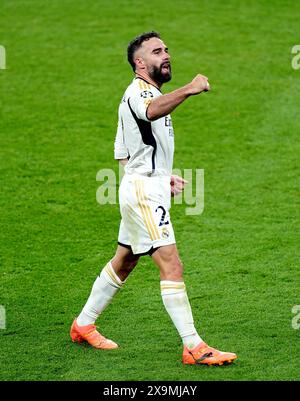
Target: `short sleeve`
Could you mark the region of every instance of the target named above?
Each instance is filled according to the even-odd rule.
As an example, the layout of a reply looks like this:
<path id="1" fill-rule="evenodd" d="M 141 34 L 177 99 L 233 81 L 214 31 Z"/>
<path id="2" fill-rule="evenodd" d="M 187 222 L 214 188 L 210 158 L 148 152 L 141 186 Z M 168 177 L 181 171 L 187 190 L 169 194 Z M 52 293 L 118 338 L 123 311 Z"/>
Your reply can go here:
<path id="1" fill-rule="evenodd" d="M 128 158 L 129 154 L 124 140 L 123 127 L 122 119 L 119 116 L 117 131 L 114 144 L 114 156 L 115 160 Z"/>
<path id="2" fill-rule="evenodd" d="M 131 109 L 135 114 L 138 119 L 141 119 L 146 121 L 150 121 L 147 116 L 147 109 L 152 99 L 153 99 L 157 96 L 152 89 L 150 85 L 146 85 L 148 86 L 144 88 L 139 88 L 137 87 L 133 94 L 132 93 L 129 99 L 129 105 Z"/>

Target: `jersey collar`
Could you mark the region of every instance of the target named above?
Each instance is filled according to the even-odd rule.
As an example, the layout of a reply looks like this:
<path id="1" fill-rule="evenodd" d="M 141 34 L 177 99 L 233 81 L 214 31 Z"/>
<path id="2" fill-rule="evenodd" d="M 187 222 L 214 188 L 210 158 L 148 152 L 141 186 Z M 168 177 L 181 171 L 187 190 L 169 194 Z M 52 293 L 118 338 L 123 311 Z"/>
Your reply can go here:
<path id="1" fill-rule="evenodd" d="M 133 79 L 140 79 L 149 84 L 150 85 L 154 86 L 154 87 L 160 91 L 160 93 L 162 93 L 160 89 L 156 86 L 149 82 L 145 79 L 143 77 L 137 76 Z"/>

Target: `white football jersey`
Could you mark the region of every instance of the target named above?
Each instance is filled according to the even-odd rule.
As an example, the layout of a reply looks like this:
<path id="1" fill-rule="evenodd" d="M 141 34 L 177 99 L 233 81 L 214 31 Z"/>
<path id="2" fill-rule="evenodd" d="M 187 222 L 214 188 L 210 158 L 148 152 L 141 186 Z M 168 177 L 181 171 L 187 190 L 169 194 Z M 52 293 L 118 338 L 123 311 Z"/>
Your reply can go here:
<path id="1" fill-rule="evenodd" d="M 125 173 L 130 174 L 138 174 L 150 176 L 170 176 L 172 172 L 173 157 L 174 151 L 174 134 L 170 114 L 151 122 L 147 117 L 147 108 L 152 99 L 162 95 L 159 89 L 141 78 L 136 77 L 126 90 L 119 107 L 118 118 L 118 127 L 114 147 L 114 155 L 115 159 L 129 159 L 125 167 Z"/>

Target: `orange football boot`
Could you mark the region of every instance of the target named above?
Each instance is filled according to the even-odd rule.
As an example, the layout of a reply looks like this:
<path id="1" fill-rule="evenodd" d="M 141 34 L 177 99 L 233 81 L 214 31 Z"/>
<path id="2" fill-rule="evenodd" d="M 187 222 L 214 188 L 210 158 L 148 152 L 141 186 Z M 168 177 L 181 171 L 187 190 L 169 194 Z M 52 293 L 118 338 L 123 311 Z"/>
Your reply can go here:
<path id="1" fill-rule="evenodd" d="M 208 346 L 205 342 L 201 342 L 198 346 L 190 350 L 185 346 L 184 347 L 182 360 L 183 364 L 196 364 L 215 365 L 231 364 L 237 357 L 237 355 L 233 353 L 220 351 Z"/>
<path id="2" fill-rule="evenodd" d="M 96 326 L 92 324 L 84 326 L 78 326 L 76 319 L 75 319 L 71 327 L 70 334 L 72 341 L 80 343 L 86 340 L 92 347 L 105 350 L 114 349 L 118 348 L 117 344 L 111 340 L 108 339 L 103 336 L 97 331 Z"/>

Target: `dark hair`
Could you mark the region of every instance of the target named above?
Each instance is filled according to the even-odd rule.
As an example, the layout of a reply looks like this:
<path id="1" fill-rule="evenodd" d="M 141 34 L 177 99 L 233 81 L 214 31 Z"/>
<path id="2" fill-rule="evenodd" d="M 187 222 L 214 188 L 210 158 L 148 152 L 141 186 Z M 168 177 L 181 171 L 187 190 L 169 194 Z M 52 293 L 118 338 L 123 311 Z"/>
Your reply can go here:
<path id="1" fill-rule="evenodd" d="M 130 42 L 127 48 L 127 58 L 134 71 L 135 71 L 135 64 L 133 59 L 134 55 L 134 54 L 141 46 L 143 42 L 149 40 L 149 39 L 154 37 L 156 38 L 160 38 L 160 34 L 154 31 L 150 31 L 152 32 L 147 32 L 142 34 L 138 36 Z"/>

